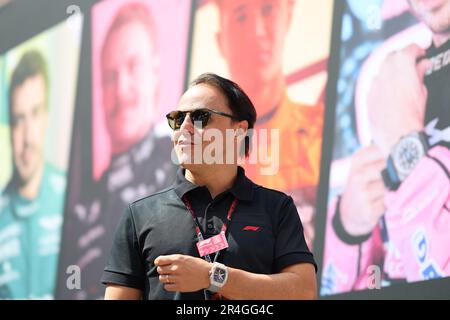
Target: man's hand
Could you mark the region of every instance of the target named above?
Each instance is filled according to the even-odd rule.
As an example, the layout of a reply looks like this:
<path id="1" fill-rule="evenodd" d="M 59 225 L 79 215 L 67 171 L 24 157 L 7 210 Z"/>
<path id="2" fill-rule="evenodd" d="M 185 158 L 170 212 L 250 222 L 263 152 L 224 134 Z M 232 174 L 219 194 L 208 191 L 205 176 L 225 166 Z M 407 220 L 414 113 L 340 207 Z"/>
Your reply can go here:
<path id="1" fill-rule="evenodd" d="M 174 254 L 175 255 L 160 256 L 154 260 L 157 267 L 157 271 L 159 274 L 159 281 L 165 284 L 164 288 L 168 291 L 193 292 L 209 287 L 210 283 L 209 276 L 209 272 L 213 265 L 202 259 L 186 255 Z"/>
<path id="2" fill-rule="evenodd" d="M 352 162 L 348 179 L 347 184 L 341 198 L 340 207 L 341 220 L 344 228 L 350 235 L 359 236 L 370 233 L 384 213 L 385 209 L 384 202 L 384 198 L 386 190 L 382 180 L 381 173 L 385 166 L 386 162 L 378 147 L 374 146 L 369 146 L 360 149 L 352 157 Z"/>
<path id="3" fill-rule="evenodd" d="M 398 142 L 400 138 L 414 131 L 418 131 L 423 130 L 424 124 L 424 119 L 427 96 L 427 90 L 424 84 L 424 76 L 427 70 L 430 66 L 430 61 L 426 59 L 416 62 L 425 55 L 425 50 L 414 44 L 412 44 L 401 50 L 393 52 L 387 56 L 374 80 L 370 89 L 367 101 L 369 119 L 373 140 L 381 149 L 381 150 L 386 157 L 394 145 Z"/>

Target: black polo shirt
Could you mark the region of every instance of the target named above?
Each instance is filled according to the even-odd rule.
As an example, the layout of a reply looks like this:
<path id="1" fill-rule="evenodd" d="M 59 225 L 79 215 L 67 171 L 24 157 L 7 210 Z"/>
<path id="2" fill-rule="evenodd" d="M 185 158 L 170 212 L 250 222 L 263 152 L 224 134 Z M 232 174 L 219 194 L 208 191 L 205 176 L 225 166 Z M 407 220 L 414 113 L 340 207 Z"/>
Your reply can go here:
<path id="1" fill-rule="evenodd" d="M 193 218 L 181 199 L 185 195 L 189 199 L 207 238 L 219 233 L 234 198 L 239 199 L 226 233 L 229 247 L 220 253 L 218 261 L 230 267 L 261 274 L 272 274 L 280 272 L 285 267 L 299 263 L 311 263 L 317 268 L 312 254 L 309 250 L 305 241 L 301 222 L 292 198 L 281 192 L 269 189 L 255 184 L 246 177 L 243 169 L 239 166 L 237 177 L 233 186 L 213 199 L 205 186 L 197 186 L 186 180 L 183 169 L 179 169 L 175 183 L 172 187 L 134 202 L 127 207 L 117 229 L 110 256 L 101 280 L 103 284 L 111 283 L 143 290 L 143 299 L 204 299 L 203 290 L 191 293 L 175 293 L 164 290 L 164 286 L 159 280 L 154 261 L 159 255 L 182 254 L 199 257 L 196 245 L 197 240 Z"/>

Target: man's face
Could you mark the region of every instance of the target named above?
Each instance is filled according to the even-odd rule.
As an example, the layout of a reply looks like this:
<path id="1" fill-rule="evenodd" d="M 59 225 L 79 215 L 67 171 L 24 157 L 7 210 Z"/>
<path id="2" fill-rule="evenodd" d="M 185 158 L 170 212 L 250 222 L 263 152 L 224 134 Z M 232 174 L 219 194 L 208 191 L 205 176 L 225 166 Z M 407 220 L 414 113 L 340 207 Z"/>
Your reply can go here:
<path id="1" fill-rule="evenodd" d="M 45 140 L 45 135 L 47 123 L 47 111 L 46 84 L 42 75 L 36 75 L 27 79 L 13 91 L 12 95 L 11 118 L 13 157 L 15 166 L 21 185 L 26 185 L 39 171 L 43 164 Z"/>
<path id="2" fill-rule="evenodd" d="M 282 72 L 282 63 L 284 40 L 288 30 L 292 8 L 292 0 L 222 0 L 218 5 L 221 23 L 217 39 L 223 55 L 227 61 L 233 80 L 250 90 L 252 82 L 259 81 L 266 82 L 277 74 Z"/>
<path id="3" fill-rule="evenodd" d="M 102 64 L 103 98 L 106 123 L 109 131 L 113 148 L 120 151 L 126 150 L 143 137 L 150 129 L 154 123 L 157 116 L 156 107 L 156 98 L 157 76 L 156 67 L 157 63 L 151 39 L 151 33 L 144 24 L 137 22 L 130 22 L 113 31 L 104 47 Z"/>
<path id="4" fill-rule="evenodd" d="M 172 139 L 174 143 L 175 152 L 181 165 L 188 169 L 193 167 L 192 163 L 195 161 L 195 157 L 194 152 L 202 152 L 196 156 L 201 156 L 204 163 L 213 159 L 207 157 L 211 154 L 205 150 L 214 140 L 205 139 L 205 135 L 211 134 L 213 129 L 217 133 L 221 134 L 223 144 L 215 150 L 214 156 L 226 163 L 226 130 L 231 129 L 236 130 L 240 124 L 227 117 L 215 114 L 212 114 L 208 123 L 205 127 L 201 128 L 194 127 L 190 119 L 190 114 L 188 114 L 179 130 L 174 131 Z M 211 86 L 205 84 L 201 84 L 192 87 L 186 91 L 180 100 L 177 110 L 184 111 L 190 111 L 201 108 L 207 108 L 222 112 L 232 116 L 232 112 L 228 106 L 224 95 L 217 89 Z M 231 147 L 236 148 L 235 141 Z M 233 154 L 237 154 L 235 149 Z"/>
<path id="5" fill-rule="evenodd" d="M 413 12 L 417 17 L 420 20 L 426 24 L 430 28 L 433 33 L 438 33 L 438 34 L 450 32 L 450 0 L 409 0 L 409 3 Z"/>

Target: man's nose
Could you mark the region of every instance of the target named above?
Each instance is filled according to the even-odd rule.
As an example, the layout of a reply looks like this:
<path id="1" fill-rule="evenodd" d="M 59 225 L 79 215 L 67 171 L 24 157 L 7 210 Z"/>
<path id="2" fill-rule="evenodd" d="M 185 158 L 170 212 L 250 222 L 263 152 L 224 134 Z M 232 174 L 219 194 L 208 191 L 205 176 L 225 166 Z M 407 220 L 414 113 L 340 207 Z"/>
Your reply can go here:
<path id="1" fill-rule="evenodd" d="M 23 143 L 24 141 L 25 146 L 30 146 L 35 138 L 36 133 L 33 127 L 33 121 L 37 121 L 28 117 L 27 117 L 24 122 L 23 127 L 23 134 L 24 138 Z"/>
<path id="2" fill-rule="evenodd" d="M 257 39 L 264 38 L 267 36 L 267 32 L 265 23 L 264 18 L 260 15 L 256 15 L 254 18 L 254 31 Z"/>
<path id="3" fill-rule="evenodd" d="M 183 130 L 188 132 L 192 134 L 194 133 L 194 126 L 191 118 L 190 113 L 187 113 L 180 127 L 180 130 Z"/>
<path id="4" fill-rule="evenodd" d="M 117 87 L 117 91 L 118 97 L 119 99 L 123 99 L 131 94 L 131 77 L 126 73 L 128 72 L 121 72 L 118 74 Z"/>

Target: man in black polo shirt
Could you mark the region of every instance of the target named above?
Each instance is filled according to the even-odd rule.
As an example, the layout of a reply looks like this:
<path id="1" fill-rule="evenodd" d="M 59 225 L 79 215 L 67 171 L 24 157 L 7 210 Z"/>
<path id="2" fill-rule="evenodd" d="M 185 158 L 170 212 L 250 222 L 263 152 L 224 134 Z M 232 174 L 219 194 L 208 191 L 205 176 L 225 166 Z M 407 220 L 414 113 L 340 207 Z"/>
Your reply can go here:
<path id="1" fill-rule="evenodd" d="M 237 165 L 238 152 L 232 154 L 233 161 L 193 161 L 196 149 L 204 153 L 214 143 L 204 137 L 215 130 L 226 136 L 227 129 L 235 130 L 231 148 L 224 142 L 221 148 L 215 150 L 214 158 L 228 159 L 231 152 L 244 146 L 246 157 L 249 153 L 249 137 L 242 138 L 239 134 L 253 128 L 256 118 L 256 111 L 249 98 L 235 83 L 213 74 L 204 74 L 192 82 L 190 87 L 181 98 L 177 111 L 168 114 L 169 125 L 174 129 L 173 139 L 175 150 L 180 166 L 175 183 L 172 187 L 132 203 L 127 208 L 117 230 L 110 257 L 101 281 L 107 285 L 105 299 L 200 299 L 222 297 L 228 299 L 312 299 L 316 297 L 315 261 L 305 242 L 302 225 L 292 198 L 283 193 L 254 184 L 246 177 L 243 169 Z"/>

